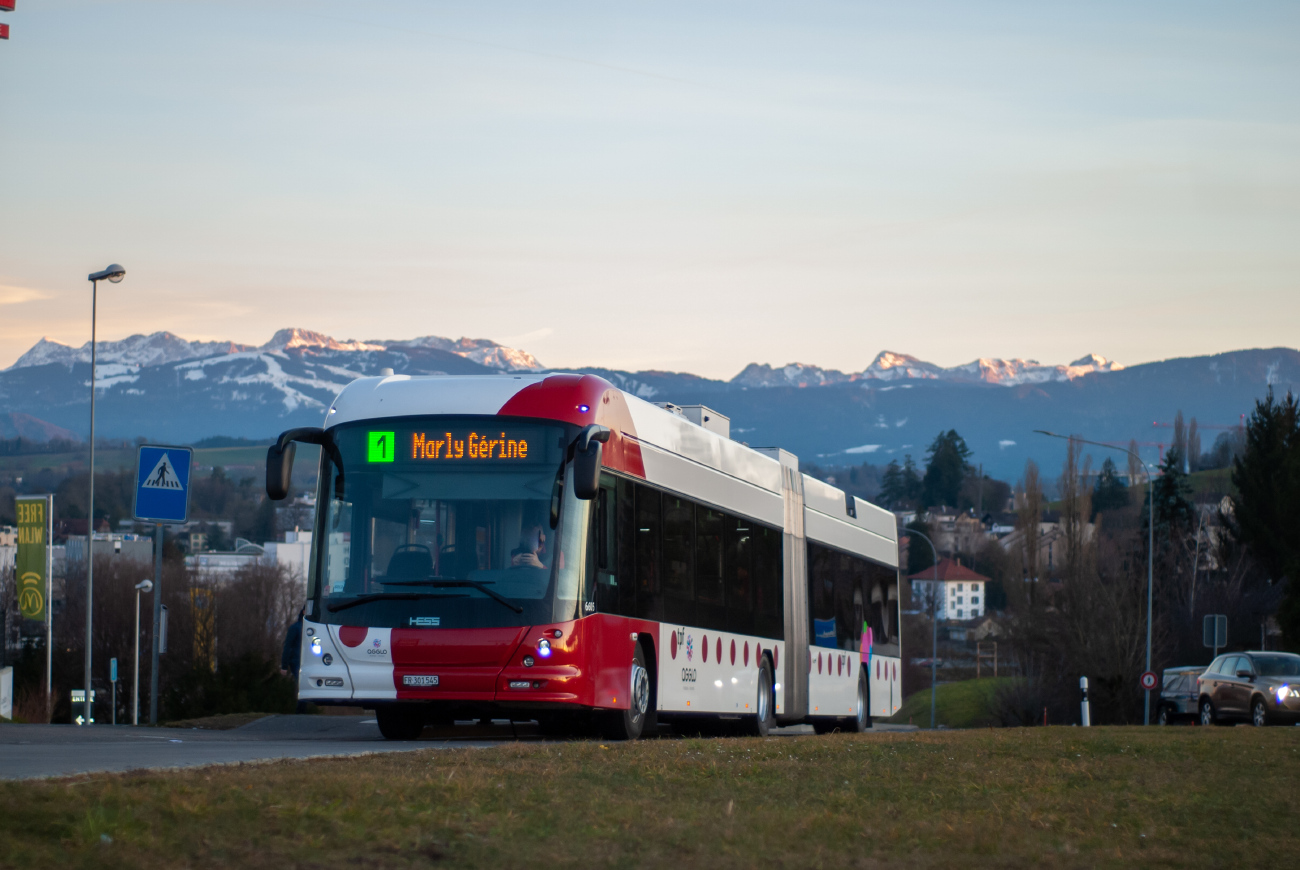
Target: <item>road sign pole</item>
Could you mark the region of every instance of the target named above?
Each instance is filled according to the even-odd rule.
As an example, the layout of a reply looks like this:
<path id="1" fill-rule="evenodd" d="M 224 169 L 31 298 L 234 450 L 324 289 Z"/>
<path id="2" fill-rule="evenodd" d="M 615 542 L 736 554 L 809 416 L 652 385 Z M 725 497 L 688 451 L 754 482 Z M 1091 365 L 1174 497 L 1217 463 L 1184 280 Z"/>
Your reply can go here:
<path id="1" fill-rule="evenodd" d="M 187 521 L 193 453 L 192 448 L 155 445 L 139 445 L 137 455 L 134 519 L 155 524 L 155 572 L 153 590 L 154 610 L 151 659 L 150 724 L 157 724 L 160 686 L 160 654 L 164 651 L 165 627 L 162 600 L 162 571 L 166 524 L 183 524 Z"/>
<path id="2" fill-rule="evenodd" d="M 159 667 L 161 621 L 163 548 L 164 542 L 164 526 L 157 523 L 155 534 L 155 573 L 153 595 L 153 621 L 151 666 L 150 725 L 156 725 L 158 713 Z"/>

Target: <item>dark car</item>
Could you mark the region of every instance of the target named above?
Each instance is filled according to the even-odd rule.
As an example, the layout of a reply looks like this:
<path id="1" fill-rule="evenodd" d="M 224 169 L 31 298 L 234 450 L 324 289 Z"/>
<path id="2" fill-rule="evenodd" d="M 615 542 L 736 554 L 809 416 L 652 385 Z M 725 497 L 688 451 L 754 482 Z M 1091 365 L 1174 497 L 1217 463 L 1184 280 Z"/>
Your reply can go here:
<path id="1" fill-rule="evenodd" d="M 1206 725 L 1237 719 L 1247 720 L 1258 726 L 1280 722 L 1295 722 L 1300 720 L 1300 655 L 1276 652 L 1245 652 L 1224 654 L 1215 659 L 1198 680 L 1200 723 Z"/>
<path id="2" fill-rule="evenodd" d="M 1199 695 L 1197 678 L 1207 669 L 1203 666 L 1166 668 L 1162 675 L 1160 699 L 1157 715 L 1157 724 L 1166 725 L 1181 721 L 1196 721 L 1199 714 Z"/>

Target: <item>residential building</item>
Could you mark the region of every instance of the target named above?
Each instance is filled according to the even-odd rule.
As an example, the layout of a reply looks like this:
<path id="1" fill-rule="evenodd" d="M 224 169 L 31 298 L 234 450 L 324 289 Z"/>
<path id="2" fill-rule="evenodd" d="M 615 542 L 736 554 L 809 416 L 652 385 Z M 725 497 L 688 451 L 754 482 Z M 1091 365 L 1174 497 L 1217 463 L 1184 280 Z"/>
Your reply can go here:
<path id="1" fill-rule="evenodd" d="M 913 601 L 928 613 L 930 606 L 929 602 L 937 598 L 939 620 L 956 619 L 960 620 L 977 619 L 985 615 L 988 578 L 973 571 L 956 560 L 944 557 L 940 559 L 937 568 L 937 586 L 935 568 L 927 568 L 908 577 Z"/>

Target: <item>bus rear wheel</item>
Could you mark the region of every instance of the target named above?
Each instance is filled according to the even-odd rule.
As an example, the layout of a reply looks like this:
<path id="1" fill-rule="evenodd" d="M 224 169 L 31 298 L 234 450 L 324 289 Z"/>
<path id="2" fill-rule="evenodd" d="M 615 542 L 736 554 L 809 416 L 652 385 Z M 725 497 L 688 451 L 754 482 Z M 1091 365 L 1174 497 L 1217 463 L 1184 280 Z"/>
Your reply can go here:
<path id="1" fill-rule="evenodd" d="M 751 733 L 756 736 L 767 737 L 775 726 L 773 676 L 771 662 L 767 657 L 763 656 L 759 669 L 754 717 L 750 724 Z"/>
<path id="2" fill-rule="evenodd" d="M 424 729 L 425 723 L 423 718 L 418 711 L 411 709 L 405 709 L 399 706 L 384 706 L 376 709 L 377 723 L 382 736 L 387 740 L 404 741 L 409 741 L 417 739 Z"/>

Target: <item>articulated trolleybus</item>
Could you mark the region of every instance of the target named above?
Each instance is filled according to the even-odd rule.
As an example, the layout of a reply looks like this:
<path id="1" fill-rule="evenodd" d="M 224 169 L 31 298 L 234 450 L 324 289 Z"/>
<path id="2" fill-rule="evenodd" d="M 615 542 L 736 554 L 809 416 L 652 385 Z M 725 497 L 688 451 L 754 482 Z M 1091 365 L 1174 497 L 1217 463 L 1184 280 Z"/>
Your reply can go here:
<path id="1" fill-rule="evenodd" d="M 268 453 L 267 490 L 274 500 L 288 495 L 296 441 L 322 446 L 298 692 L 303 701 L 375 708 L 381 732 L 389 739 L 414 739 L 426 725 L 482 716 L 534 720 L 553 733 L 596 720 L 612 738 L 635 739 L 665 721 L 704 717 L 728 719 L 759 735 L 777 725 L 810 722 L 819 730 L 863 730 L 901 705 L 897 536 L 892 514 L 799 472 L 796 457 L 780 449 L 755 450 L 729 439 L 726 419 L 700 406 L 685 409 L 648 403 L 592 375 L 360 378 L 344 388 L 328 411 L 325 427 L 285 431 Z"/>

